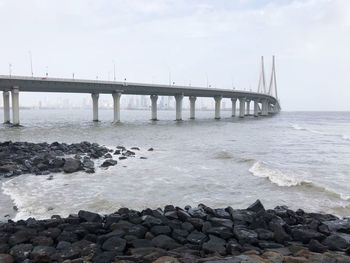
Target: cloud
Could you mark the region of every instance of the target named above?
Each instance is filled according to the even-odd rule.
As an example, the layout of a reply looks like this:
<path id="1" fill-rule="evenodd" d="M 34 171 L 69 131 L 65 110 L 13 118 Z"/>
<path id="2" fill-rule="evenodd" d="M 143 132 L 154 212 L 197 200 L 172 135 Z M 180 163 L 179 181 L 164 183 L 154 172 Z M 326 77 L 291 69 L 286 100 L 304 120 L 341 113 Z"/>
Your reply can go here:
<path id="1" fill-rule="evenodd" d="M 113 68 L 113 59 L 117 64 L 117 75 L 121 80 L 125 77 L 131 81 L 158 82 L 167 83 L 170 71 L 174 81 L 181 84 L 206 85 L 206 73 L 212 85 L 218 87 L 232 87 L 232 82 L 239 88 L 257 88 L 259 65 L 259 56 L 264 55 L 269 56 L 273 54 L 277 56 L 277 72 L 281 99 L 285 109 L 322 109 L 326 106 L 335 109 L 350 109 L 346 97 L 350 96 L 348 89 L 350 82 L 346 68 L 350 68 L 350 54 L 347 49 L 350 44 L 350 1 L 344 0 L 241 0 L 237 1 L 223 0 L 124 0 L 106 1 L 79 0 L 71 1 L 66 0 L 38 1 L 0 0 L 0 31 L 3 35 L 0 52 L 0 71 L 5 75 L 8 71 L 8 63 L 12 62 L 14 72 L 21 75 L 29 73 L 28 51 L 32 50 L 35 74 L 43 75 L 48 65 L 50 75 L 62 77 L 71 76 L 74 71 L 77 77 L 107 79 Z M 315 102 L 313 99 L 314 93 L 321 94 Z M 271 59 L 267 58 L 267 70 Z M 336 87 L 336 93 L 328 92 Z M 338 102 L 329 104 L 330 99 Z M 36 101 L 31 98 L 27 101 Z M 306 99 L 300 100 L 300 96 Z M 312 104 L 307 102 L 313 100 Z"/>

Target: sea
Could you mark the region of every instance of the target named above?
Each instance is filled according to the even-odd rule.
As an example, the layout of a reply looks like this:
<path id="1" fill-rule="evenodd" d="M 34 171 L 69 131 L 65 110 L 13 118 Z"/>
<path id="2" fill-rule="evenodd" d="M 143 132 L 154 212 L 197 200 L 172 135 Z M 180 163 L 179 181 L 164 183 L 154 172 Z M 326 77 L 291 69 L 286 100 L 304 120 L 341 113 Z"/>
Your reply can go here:
<path id="1" fill-rule="evenodd" d="M 94 174 L 79 172 L 72 174 L 53 174 L 53 180 L 48 180 L 48 175 L 24 175 L 0 181 L 0 220 L 11 218 L 17 220 L 32 217 L 41 219 L 56 215 L 65 216 L 76 213 L 81 209 L 98 212 L 102 214 L 115 212 L 121 207 L 128 207 L 133 209 L 156 208 L 169 204 L 182 207 L 186 205 L 196 206 L 201 203 L 217 208 L 222 207 L 245 208 L 259 198 L 267 209 L 283 204 L 292 209 L 303 209 L 309 212 L 331 213 L 343 217 L 350 216 L 350 112 L 284 112 L 270 117 L 259 117 L 231 118 L 231 111 L 222 111 L 222 120 L 214 120 L 214 111 L 196 111 L 196 120 L 189 120 L 189 111 L 183 111 L 183 121 L 175 122 L 175 112 L 166 110 L 158 112 L 159 121 L 150 121 L 150 112 L 145 110 L 121 110 L 121 123 L 112 123 L 113 115 L 111 110 L 100 110 L 100 123 L 91 122 L 92 114 L 91 110 L 76 109 L 72 110 L 36 110 L 20 110 L 22 127 L 14 128 L 0 124 L 0 141 L 58 142 L 73 143 L 84 141 L 95 142 L 114 149 L 120 145 L 140 148 L 136 157 L 121 161 L 115 166 L 108 169 L 98 168 Z M 13 205 L 19 210 L 14 212 Z M 155 151 L 146 151 L 152 147 Z"/>

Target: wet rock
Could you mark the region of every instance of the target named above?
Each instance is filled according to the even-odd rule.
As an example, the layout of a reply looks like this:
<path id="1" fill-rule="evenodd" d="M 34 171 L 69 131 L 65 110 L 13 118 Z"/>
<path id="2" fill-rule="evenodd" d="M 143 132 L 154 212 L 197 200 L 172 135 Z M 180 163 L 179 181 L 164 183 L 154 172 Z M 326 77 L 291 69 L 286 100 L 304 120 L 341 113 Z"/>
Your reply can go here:
<path id="1" fill-rule="evenodd" d="M 132 147 L 129 149 L 134 150 L 140 151 L 140 148 L 138 147 Z"/>
<path id="2" fill-rule="evenodd" d="M 55 253 L 56 251 L 53 247 L 47 246 L 36 246 L 31 253 L 31 257 L 34 261 L 35 262 L 50 262 L 51 260 L 51 255 Z"/>
<path id="3" fill-rule="evenodd" d="M 63 167 L 63 171 L 66 173 L 71 173 L 76 172 L 82 169 L 82 166 L 80 160 L 78 160 L 71 158 L 66 158 L 65 161 L 65 163 Z"/>
<path id="4" fill-rule="evenodd" d="M 95 222 L 100 223 L 102 222 L 102 218 L 99 214 L 87 211 L 81 210 L 78 213 L 79 218 L 82 220 L 89 222 Z"/>
<path id="5" fill-rule="evenodd" d="M 333 234 L 329 236 L 323 241 L 323 244 L 327 246 L 330 250 L 341 250 L 346 249 L 349 245 L 347 241 L 344 238 L 337 234 Z"/>
<path id="6" fill-rule="evenodd" d="M 256 201 L 246 209 L 249 211 L 251 211 L 257 213 L 261 212 L 265 212 L 265 208 L 264 207 L 260 201 L 261 200 L 258 200 Z"/>
<path id="7" fill-rule="evenodd" d="M 220 254 L 221 255 L 226 255 L 226 242 L 224 239 L 220 238 L 217 237 L 213 235 L 209 235 L 209 241 L 205 242 L 203 245 L 203 250 L 207 253 L 214 253 L 216 252 Z"/>
<path id="8" fill-rule="evenodd" d="M 30 244 L 20 244 L 13 246 L 10 251 L 10 254 L 14 257 L 16 261 L 21 262 L 22 262 L 27 258 L 29 258 L 29 256 L 33 248 L 34 247 Z"/>
<path id="9" fill-rule="evenodd" d="M 107 167 L 114 166 L 118 163 L 117 161 L 112 159 L 107 159 L 109 160 L 105 160 L 102 164 L 101 167 Z"/>
<path id="10" fill-rule="evenodd" d="M 152 240 L 153 245 L 156 247 L 168 250 L 174 249 L 181 246 L 173 239 L 165 235 L 159 235 L 152 239 Z"/>
<path id="11" fill-rule="evenodd" d="M 246 243 L 250 244 L 254 244 L 258 242 L 258 237 L 257 233 L 252 230 L 248 229 L 243 226 L 241 226 L 237 225 L 239 226 L 234 226 L 234 234 L 235 238 L 239 241 L 240 244 L 246 244 Z"/>
<path id="12" fill-rule="evenodd" d="M 304 227 L 299 227 L 295 229 L 292 229 L 291 233 L 293 237 L 294 240 L 303 242 L 305 244 L 309 242 L 310 242 L 311 239 L 319 240 L 319 241 L 324 239 L 325 237 L 323 234 L 311 229 L 308 229 Z"/>
<path id="13" fill-rule="evenodd" d="M 187 241 L 193 244 L 198 245 L 199 245 L 205 242 L 208 238 L 205 234 L 202 233 L 195 230 L 196 231 L 194 231 L 187 236 Z"/>
<path id="14" fill-rule="evenodd" d="M 104 242 L 102 246 L 102 249 L 106 251 L 115 251 L 120 252 L 124 251 L 124 250 L 126 246 L 126 242 L 125 240 L 118 237 L 111 237 Z"/>
<path id="15" fill-rule="evenodd" d="M 167 235 L 171 233 L 171 228 L 168 226 L 154 226 L 149 230 L 156 236 L 162 234 L 163 234 Z"/>
<path id="16" fill-rule="evenodd" d="M 310 250 L 310 251 L 319 253 L 323 253 L 327 251 L 327 247 L 323 245 L 318 241 L 314 239 L 313 239 L 309 242 L 308 247 Z"/>
<path id="17" fill-rule="evenodd" d="M 224 239 L 228 239 L 233 237 L 233 233 L 231 229 L 226 227 L 211 227 L 213 228 L 209 228 L 206 232 L 209 234 L 215 235 Z"/>
<path id="18" fill-rule="evenodd" d="M 148 151 L 154 151 L 154 149 L 153 148 L 149 148 Z"/>
<path id="19" fill-rule="evenodd" d="M 107 158 L 112 158 L 112 155 L 109 153 L 108 153 L 104 155 L 104 158 L 109 159 Z"/>
<path id="20" fill-rule="evenodd" d="M 154 246 L 151 240 L 143 239 L 135 239 L 130 242 L 134 248 L 151 247 L 153 247 Z"/>

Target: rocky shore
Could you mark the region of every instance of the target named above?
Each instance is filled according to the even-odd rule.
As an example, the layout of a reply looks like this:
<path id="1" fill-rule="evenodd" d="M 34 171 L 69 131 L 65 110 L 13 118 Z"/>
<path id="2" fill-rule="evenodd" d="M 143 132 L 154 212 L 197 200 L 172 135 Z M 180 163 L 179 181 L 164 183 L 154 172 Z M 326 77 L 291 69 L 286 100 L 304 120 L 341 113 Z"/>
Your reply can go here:
<path id="1" fill-rule="evenodd" d="M 0 177 L 11 177 L 29 173 L 39 175 L 46 175 L 52 173 L 57 173 L 62 172 L 67 173 L 71 173 L 79 171 L 84 171 L 88 173 L 95 173 L 95 166 L 94 159 L 102 158 L 106 159 L 100 166 L 105 168 L 116 165 L 118 161 L 114 159 L 124 160 L 129 157 L 135 157 L 135 151 L 140 149 L 136 147 L 128 149 L 123 146 L 117 146 L 116 149 L 110 149 L 95 143 L 85 142 L 70 144 L 54 142 L 55 143 L 45 143 L 14 142 L 9 141 L 0 143 Z"/>
<path id="2" fill-rule="evenodd" d="M 15 222 L 0 223 L 0 263 L 23 262 L 107 262 L 118 262 L 122 263 L 141 262 L 172 263 L 187 262 L 233 263 L 246 262 L 269 263 L 336 262 L 342 263 L 350 262 L 350 220 L 338 218 L 331 214 L 308 213 L 301 210 L 293 211 L 283 206 L 267 210 L 257 201 L 246 209 L 235 209 L 231 207 L 215 209 L 201 204 L 197 207 L 187 206 L 183 209 L 169 205 L 161 209 L 137 211 L 122 207 L 115 213 L 103 216 L 92 212 L 83 211 L 65 218 L 58 216 L 45 220 L 36 220 L 32 218 Z"/>

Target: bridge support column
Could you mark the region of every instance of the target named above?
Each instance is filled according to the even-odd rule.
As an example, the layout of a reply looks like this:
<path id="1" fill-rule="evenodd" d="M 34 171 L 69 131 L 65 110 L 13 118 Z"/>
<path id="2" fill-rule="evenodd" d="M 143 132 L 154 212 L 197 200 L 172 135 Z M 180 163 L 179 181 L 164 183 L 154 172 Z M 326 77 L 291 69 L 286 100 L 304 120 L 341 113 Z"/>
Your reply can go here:
<path id="1" fill-rule="evenodd" d="M 119 92 L 117 92 L 112 94 L 113 98 L 114 106 L 114 121 L 115 123 L 120 122 L 120 103 L 121 93 Z"/>
<path id="2" fill-rule="evenodd" d="M 217 119 L 217 120 L 221 118 L 221 103 L 222 97 L 220 96 L 216 96 L 218 97 L 214 97 L 215 103 L 215 119 Z"/>
<path id="3" fill-rule="evenodd" d="M 237 98 L 231 98 L 232 106 L 232 115 L 230 116 L 235 117 L 236 115 L 236 106 Z"/>
<path id="4" fill-rule="evenodd" d="M 12 109 L 13 125 L 19 126 L 18 125 L 20 124 L 19 115 L 19 91 L 18 87 L 13 87 L 12 92 L 11 90 L 12 102 Z"/>
<path id="5" fill-rule="evenodd" d="M 250 102 L 252 101 L 248 100 L 246 102 L 246 115 L 249 116 L 250 114 Z"/>
<path id="6" fill-rule="evenodd" d="M 195 119 L 195 106 L 196 98 L 195 96 L 191 96 L 189 97 L 190 103 L 190 119 Z"/>
<path id="7" fill-rule="evenodd" d="M 259 105 L 258 101 L 254 101 L 254 116 L 257 117 L 259 116 Z"/>
<path id="8" fill-rule="evenodd" d="M 92 99 L 93 113 L 93 120 L 94 122 L 98 122 L 99 118 L 98 120 L 98 106 L 99 94 L 97 93 L 92 93 L 91 95 Z"/>
<path id="9" fill-rule="evenodd" d="M 262 116 L 268 116 L 268 102 L 265 98 L 262 102 Z"/>
<path id="10" fill-rule="evenodd" d="M 245 104 L 246 99 L 244 98 L 240 98 L 239 101 L 240 101 L 239 116 L 240 118 L 244 118 L 245 114 L 245 106 L 246 102 Z"/>
<path id="11" fill-rule="evenodd" d="M 179 95 L 175 95 L 176 105 L 176 121 L 181 121 L 182 119 L 182 105 L 183 97 L 185 97 L 181 94 L 177 94 Z"/>
<path id="12" fill-rule="evenodd" d="M 10 123 L 10 95 L 8 91 L 4 91 L 3 94 L 3 102 L 4 118 L 4 122 L 5 124 Z"/>
<path id="13" fill-rule="evenodd" d="M 152 95 L 150 96 L 151 102 L 151 120 L 156 121 L 157 119 L 157 104 L 158 96 L 156 95 Z"/>

